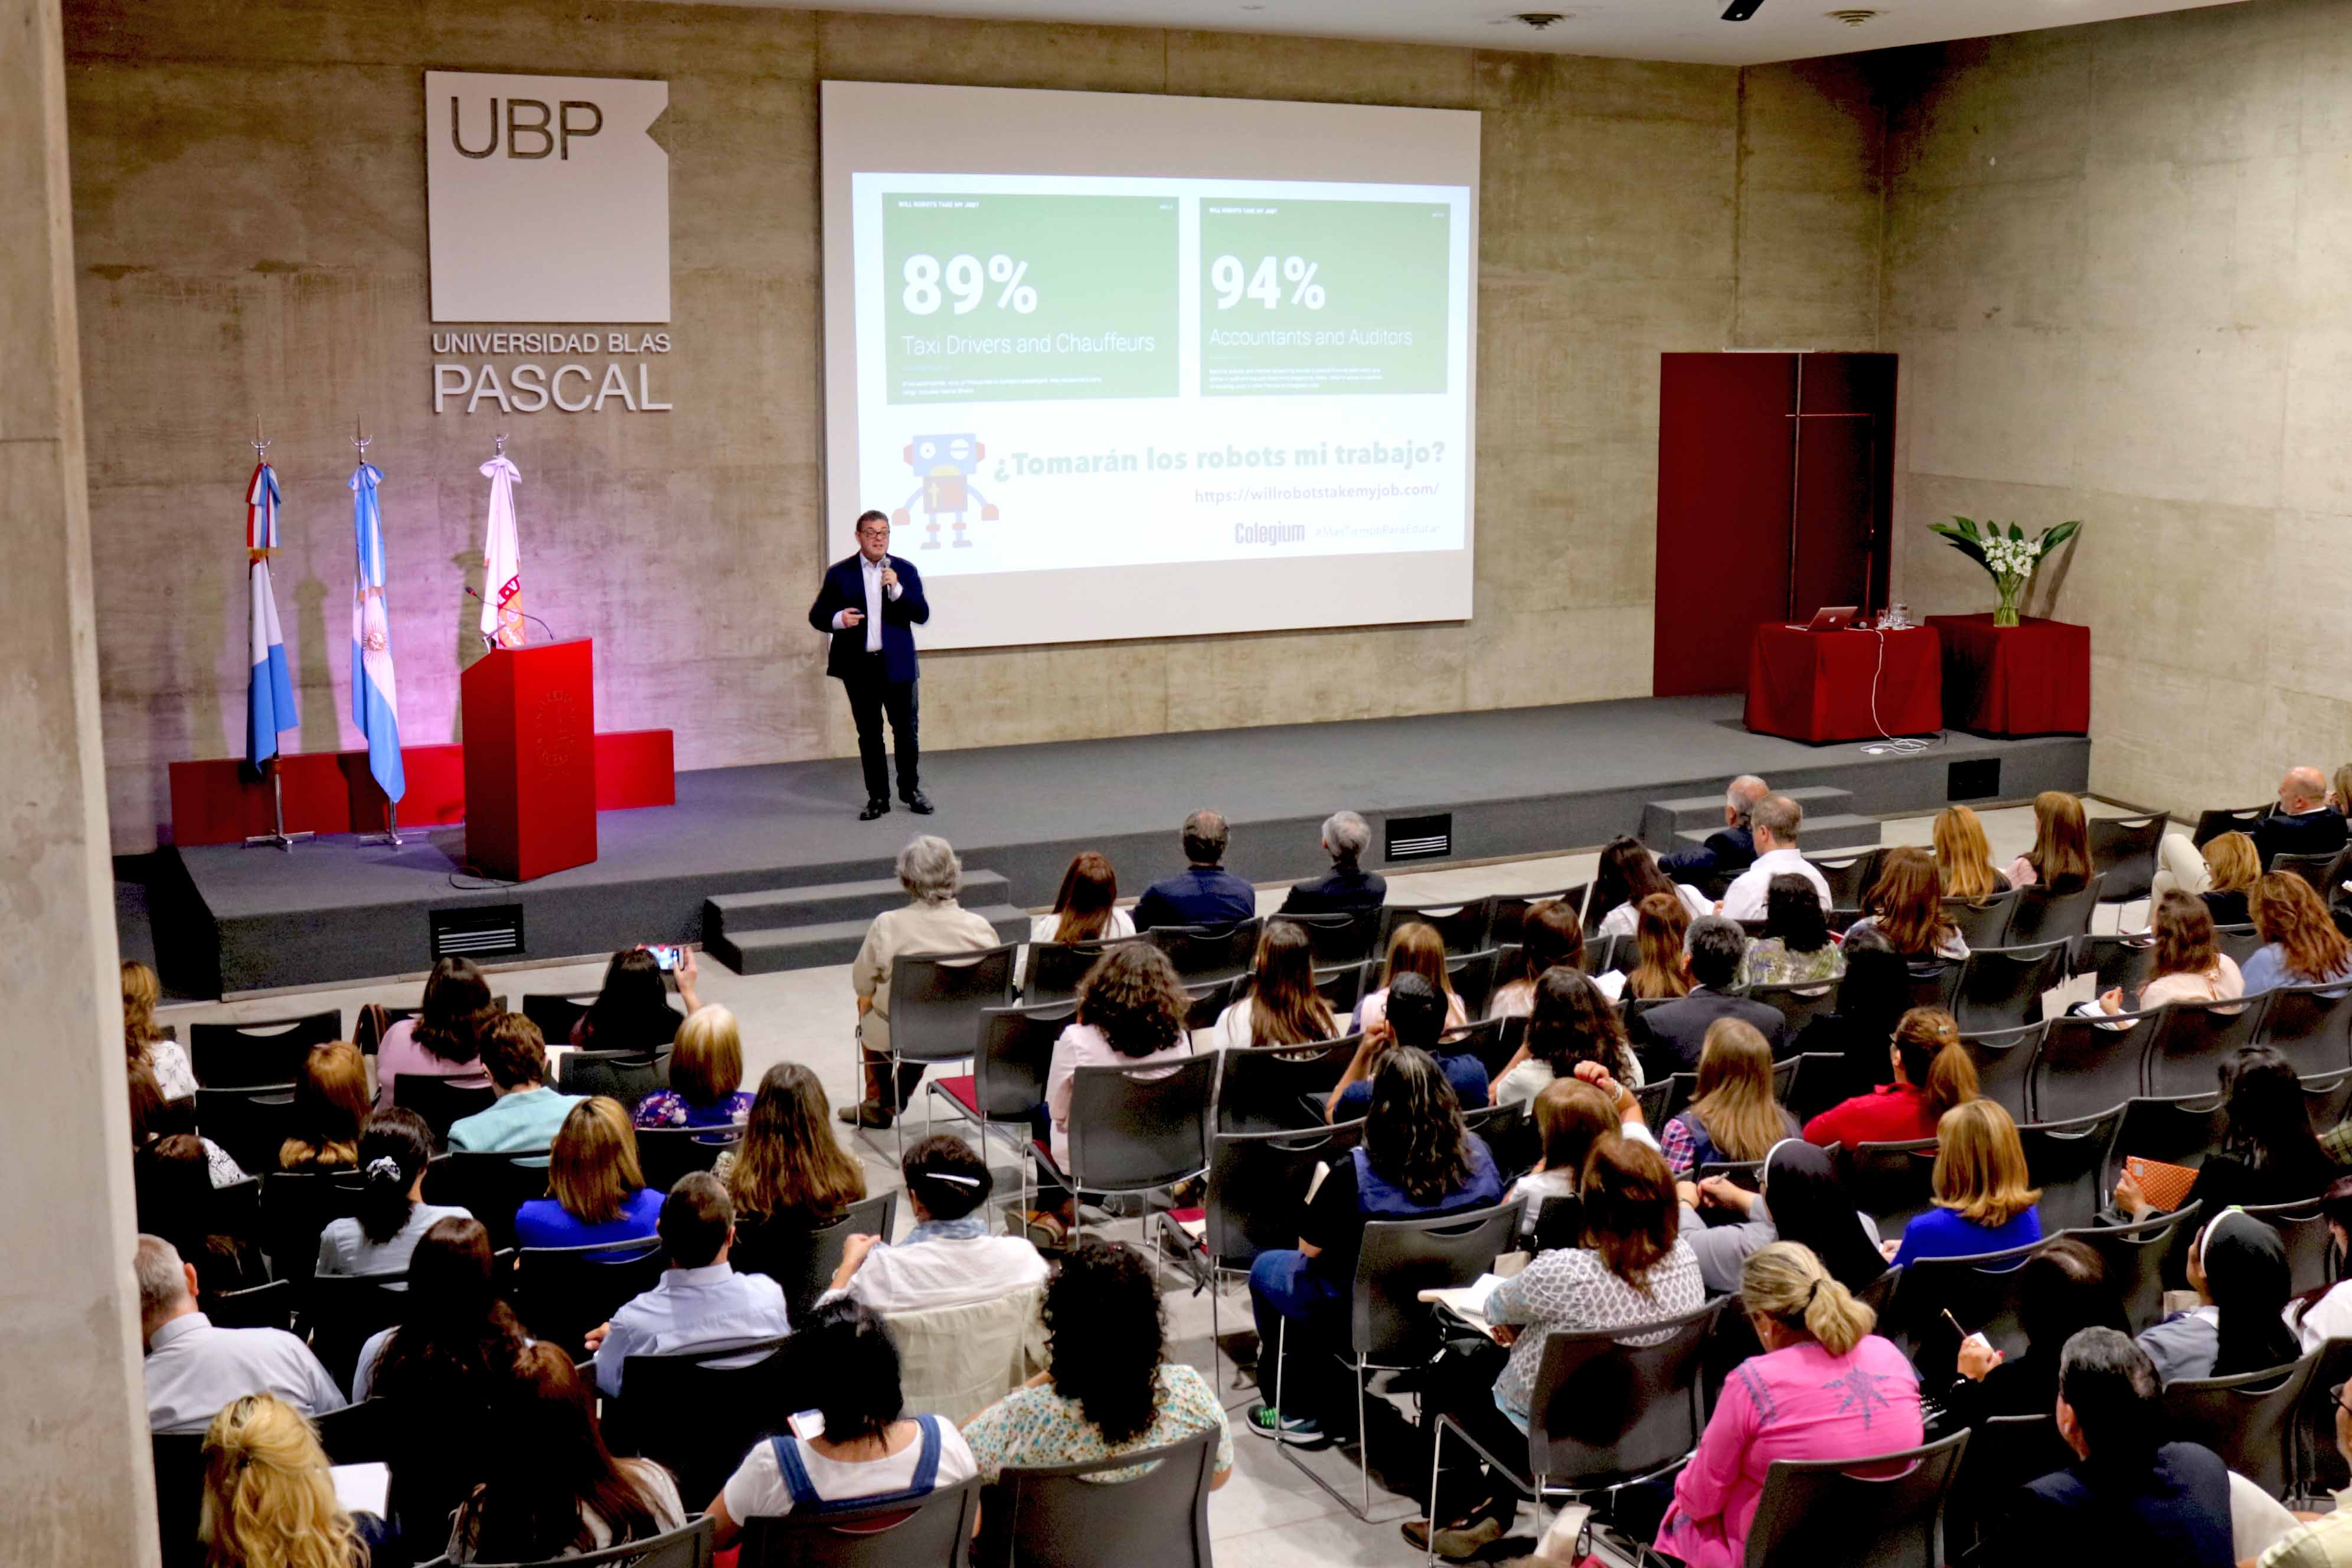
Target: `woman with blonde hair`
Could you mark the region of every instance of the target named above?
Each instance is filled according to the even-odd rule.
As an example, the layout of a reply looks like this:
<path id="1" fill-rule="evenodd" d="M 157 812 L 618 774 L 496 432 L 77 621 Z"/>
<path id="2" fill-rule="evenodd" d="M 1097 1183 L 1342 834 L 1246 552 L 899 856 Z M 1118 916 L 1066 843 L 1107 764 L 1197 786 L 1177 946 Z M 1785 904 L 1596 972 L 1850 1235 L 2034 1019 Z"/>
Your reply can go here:
<path id="1" fill-rule="evenodd" d="M 2295 874 L 2273 871 L 2261 876 L 2250 895 L 2250 913 L 2264 944 L 2243 966 L 2243 995 L 2252 996 L 2276 987 L 2328 984 L 2352 980 L 2352 945 L 2336 926 L 2326 908 L 2310 884 Z"/>
<path id="2" fill-rule="evenodd" d="M 668 1087 L 649 1093 L 638 1102 L 633 1120 L 636 1128 L 716 1127 L 744 1124 L 750 1113 L 754 1096 L 741 1089 L 743 1070 L 740 1034 L 735 1015 L 726 1006 L 711 1003 L 697 1009 L 678 1026 L 670 1060 Z"/>
<path id="3" fill-rule="evenodd" d="M 2204 846 L 2200 856 L 2205 885 L 2197 891 L 2216 926 L 2251 924 L 2250 898 L 2254 885 L 2263 874 L 2261 860 L 2251 836 L 2233 831 L 2217 836 Z"/>
<path id="4" fill-rule="evenodd" d="M 2033 805 L 2036 826 L 2033 846 L 2009 867 L 2007 874 L 2011 886 L 2019 889 L 2040 887 L 2054 897 L 2080 892 L 2090 882 L 2092 868 L 2087 841 L 2087 824 L 2080 798 L 2063 791 L 2045 791 L 2036 795 Z"/>
<path id="5" fill-rule="evenodd" d="M 1957 961 L 1968 957 L 1969 946 L 1943 909 L 1943 890 L 1937 860 L 1918 847 L 1906 846 L 1890 850 L 1878 878 L 1863 900 L 1864 916 L 1853 929 L 1871 928 L 1885 936 L 1890 945 L 1910 962 Z"/>
<path id="6" fill-rule="evenodd" d="M 1662 999 L 1687 995 L 1692 986 L 1683 963 L 1684 947 L 1690 923 L 1689 911 L 1675 896 L 1654 893 L 1644 896 L 1638 904 L 1635 928 L 1638 962 L 1625 981 L 1624 994 L 1633 999 Z"/>
<path id="7" fill-rule="evenodd" d="M 1266 921 L 1257 943 L 1250 988 L 1217 1017 L 1208 1049 L 1223 1049 L 1284 1045 L 1300 1045 L 1334 1038 L 1338 1031 L 1329 1005 L 1316 988 L 1311 942 L 1306 929 L 1295 921 L 1276 917 Z"/>
<path id="8" fill-rule="evenodd" d="M 154 969 L 142 963 L 125 960 L 119 965 L 127 1065 L 134 1068 L 144 1065 L 152 1075 L 161 1100 L 167 1101 L 191 1099 L 198 1088 L 184 1049 L 176 1042 L 164 1037 L 154 1020 L 154 1011 L 160 1001 L 160 980 Z"/>
<path id="9" fill-rule="evenodd" d="M 1989 844 L 1977 813 L 1964 805 L 1945 807 L 1933 821 L 1932 835 L 1934 859 L 1945 897 L 1965 899 L 1979 905 L 1990 897 L 2011 890 L 2008 876 L 1990 866 Z"/>
<path id="10" fill-rule="evenodd" d="M 1446 1029 L 1464 1027 L 1467 1021 L 1464 1004 L 1451 987 L 1443 937 L 1435 928 L 1417 921 L 1400 925 L 1391 937 L 1380 987 L 1361 997 L 1350 1024 L 1350 1033 L 1364 1033 L 1384 1019 L 1389 985 L 1402 973 L 1417 973 L 1429 980 L 1446 1002 Z"/>
<path id="11" fill-rule="evenodd" d="M 257 1393 L 234 1398 L 215 1415 L 203 1437 L 204 1487 L 197 1528 L 208 1568 L 365 1568 L 370 1553 L 358 1526 L 338 1500 L 327 1458 L 306 1416 L 271 1393 Z"/>
<path id="12" fill-rule="evenodd" d="M 1696 1075 L 1694 1104 L 1667 1122 L 1660 1140 L 1667 1165 L 1680 1178 L 1706 1163 L 1761 1162 L 1778 1142 L 1801 1135 L 1797 1120 L 1774 1099 L 1773 1059 L 1769 1045 L 1755 1026 L 1738 1019 L 1722 1018 L 1711 1025 L 1706 1035 Z"/>
<path id="13" fill-rule="evenodd" d="M 727 1184 L 740 1227 L 814 1228 L 835 1220 L 845 1207 L 867 1195 L 863 1164 L 843 1149 L 830 1124 L 830 1109 L 821 1083 L 810 1068 L 796 1062 L 782 1062 L 763 1074 L 739 1149 L 720 1155 L 712 1173 Z"/>
<path id="14" fill-rule="evenodd" d="M 655 1238 L 664 1194 L 646 1187 L 629 1113 L 614 1099 L 598 1095 L 573 1105 L 557 1133 L 550 1153 L 550 1197 L 524 1202 L 514 1217 L 518 1244 L 527 1247 L 574 1247 Z"/>
<path id="15" fill-rule="evenodd" d="M 1690 1568 L 1740 1568 L 1771 1461 L 1859 1458 L 1916 1447 L 1923 1435 L 1917 1374 L 1899 1350 L 1874 1332 L 1874 1313 L 1832 1277 L 1807 1247 L 1777 1241 L 1748 1256 L 1741 1269 L 1739 1301 L 1764 1351 L 1736 1366 L 1715 1404 L 1698 1449 L 1675 1482 L 1673 1501 L 1654 1544 Z"/>
<path id="16" fill-rule="evenodd" d="M 2034 1245 L 2042 1238 L 2037 1206 L 2041 1190 L 2032 1187 L 2021 1140 L 2009 1112 L 1995 1100 L 1979 1099 L 1951 1109 L 1939 1121 L 1937 1134 L 1938 1148 L 1932 1176 L 1933 1207 L 1910 1222 L 1891 1260 L 1898 1267 L 1927 1258 L 1977 1256 Z"/>
<path id="17" fill-rule="evenodd" d="M 350 1167 L 355 1163 L 358 1142 L 372 1106 L 364 1058 L 355 1044 L 339 1041 L 314 1046 L 304 1058 L 293 1091 L 292 1120 L 295 1131 L 282 1142 L 278 1163 L 281 1169 L 291 1170 Z"/>
<path id="18" fill-rule="evenodd" d="M 1805 1124 L 1802 1136 L 1811 1143 L 1853 1148 L 1864 1142 L 1913 1142 L 1934 1137 L 1941 1118 L 1953 1108 L 1978 1098 L 1978 1079 L 1973 1060 L 1960 1043 L 1954 1017 L 1940 1008 L 1914 1007 L 1903 1014 L 1895 1027 L 1889 1053 L 1893 1081 L 1820 1112 Z"/>

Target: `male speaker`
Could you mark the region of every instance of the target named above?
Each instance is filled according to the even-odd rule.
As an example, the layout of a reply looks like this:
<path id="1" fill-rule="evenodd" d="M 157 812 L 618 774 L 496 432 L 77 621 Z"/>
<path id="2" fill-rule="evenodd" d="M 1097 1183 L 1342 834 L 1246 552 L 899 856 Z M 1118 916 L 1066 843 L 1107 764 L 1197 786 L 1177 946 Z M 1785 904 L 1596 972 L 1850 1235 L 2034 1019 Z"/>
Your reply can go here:
<path id="1" fill-rule="evenodd" d="M 919 573 L 910 562 L 888 552 L 891 523 L 883 511 L 868 510 L 856 522 L 857 552 L 830 565 L 808 616 L 812 628 L 832 635 L 827 673 L 844 683 L 855 721 L 867 799 L 859 820 L 873 820 L 890 811 L 890 777 L 882 732 L 886 714 L 896 743 L 898 795 L 911 811 L 927 816 L 935 809 L 919 787 L 918 659 L 912 627 L 928 622 L 929 610 Z"/>

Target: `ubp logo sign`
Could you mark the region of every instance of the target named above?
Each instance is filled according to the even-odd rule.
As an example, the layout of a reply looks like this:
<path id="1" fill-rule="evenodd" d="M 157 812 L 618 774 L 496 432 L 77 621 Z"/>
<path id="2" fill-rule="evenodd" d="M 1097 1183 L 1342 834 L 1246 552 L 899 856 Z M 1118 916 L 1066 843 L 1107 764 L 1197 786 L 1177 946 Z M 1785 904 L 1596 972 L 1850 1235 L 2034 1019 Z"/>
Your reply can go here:
<path id="1" fill-rule="evenodd" d="M 647 132 L 667 106 L 665 81 L 445 72 L 426 72 L 425 102 L 432 315 L 435 322 L 667 322 L 670 317 L 667 155 Z"/>

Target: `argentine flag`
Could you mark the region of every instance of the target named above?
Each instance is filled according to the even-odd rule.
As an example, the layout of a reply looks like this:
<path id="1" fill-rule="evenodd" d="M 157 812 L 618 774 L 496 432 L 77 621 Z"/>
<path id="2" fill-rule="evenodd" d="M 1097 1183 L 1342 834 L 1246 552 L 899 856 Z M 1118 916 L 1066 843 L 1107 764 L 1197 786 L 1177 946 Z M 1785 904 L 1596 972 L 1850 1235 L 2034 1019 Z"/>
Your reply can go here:
<path id="1" fill-rule="evenodd" d="M 250 609 L 250 662 L 248 693 L 247 762 L 257 770 L 278 753 L 278 733 L 298 724 L 293 689 L 274 600 L 272 583 L 266 552 L 277 548 L 279 492 L 272 468 L 258 462 L 248 486 L 248 530 Z"/>
<path id="2" fill-rule="evenodd" d="M 404 772 L 398 732 L 395 681 L 385 599 L 385 564 L 377 489 L 383 475 L 373 465 L 362 461 L 349 480 L 354 494 L 354 522 L 357 562 L 352 615 L 353 721 L 367 741 L 371 772 L 388 801 L 395 804 L 404 795 Z"/>

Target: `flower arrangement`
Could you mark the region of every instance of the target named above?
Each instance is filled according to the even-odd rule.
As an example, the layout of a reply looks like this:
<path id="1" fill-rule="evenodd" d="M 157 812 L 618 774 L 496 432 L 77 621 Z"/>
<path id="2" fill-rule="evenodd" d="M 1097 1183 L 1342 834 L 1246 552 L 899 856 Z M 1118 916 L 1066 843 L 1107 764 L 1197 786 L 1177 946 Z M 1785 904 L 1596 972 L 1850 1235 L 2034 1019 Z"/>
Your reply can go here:
<path id="1" fill-rule="evenodd" d="M 1983 567 L 1993 580 L 2000 600 L 1993 616 L 1995 626 L 2016 626 L 2019 623 L 2018 604 L 2042 558 L 2077 533 L 2080 521 L 2068 521 L 2047 528 L 2030 541 L 2017 523 L 2008 524 L 2005 535 L 2000 524 L 1987 522 L 1981 534 L 1973 520 L 1956 516 L 1952 524 L 1931 524 L 1929 529 Z"/>

